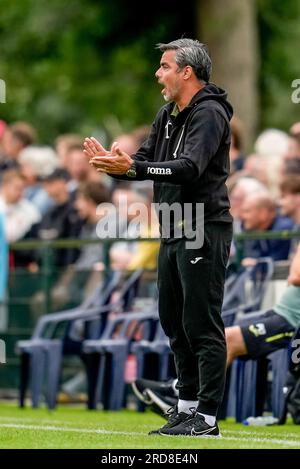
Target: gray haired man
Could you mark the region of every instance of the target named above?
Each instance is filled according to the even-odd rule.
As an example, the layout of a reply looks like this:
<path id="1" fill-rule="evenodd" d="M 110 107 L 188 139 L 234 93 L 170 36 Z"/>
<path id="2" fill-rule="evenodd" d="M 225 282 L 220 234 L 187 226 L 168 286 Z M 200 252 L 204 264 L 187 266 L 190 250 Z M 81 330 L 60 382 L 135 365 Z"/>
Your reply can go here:
<path id="1" fill-rule="evenodd" d="M 225 377 L 226 359 L 226 347 L 221 312 L 226 268 L 232 236 L 232 218 L 229 212 L 229 202 L 225 183 L 229 173 L 230 120 L 232 115 L 232 107 L 227 101 L 225 92 L 209 82 L 211 70 L 211 60 L 205 46 L 196 40 L 184 38 L 165 44 L 157 44 L 162 55 L 159 67 L 155 74 L 159 84 L 163 85 L 162 94 L 167 104 L 160 109 L 152 126 L 148 139 L 131 158 L 115 141 L 110 150 L 105 150 L 95 138 L 85 139 L 85 150 L 93 167 L 114 177 L 136 180 L 150 179 L 154 181 L 154 199 L 157 204 L 179 204 L 184 210 L 185 204 L 192 204 L 190 216 L 169 223 L 168 237 L 162 237 L 158 263 L 159 309 L 161 323 L 174 353 L 178 380 L 179 401 L 172 410 L 167 424 L 151 433 L 173 435 L 220 436 L 216 419 L 217 410 L 222 400 Z M 203 245 L 191 247 L 187 240 L 189 229 L 178 236 L 178 225 L 192 227 L 194 232 L 202 232 Z M 197 219 L 197 206 L 204 204 L 204 224 Z M 163 229 L 164 219 L 163 214 L 160 221 Z"/>

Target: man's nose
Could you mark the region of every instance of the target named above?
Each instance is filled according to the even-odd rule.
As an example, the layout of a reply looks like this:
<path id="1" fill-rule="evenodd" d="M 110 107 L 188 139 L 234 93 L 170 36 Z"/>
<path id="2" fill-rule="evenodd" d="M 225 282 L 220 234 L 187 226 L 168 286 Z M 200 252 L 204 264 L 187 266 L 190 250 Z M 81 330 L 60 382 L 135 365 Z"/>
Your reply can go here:
<path id="1" fill-rule="evenodd" d="M 160 67 L 155 73 L 155 77 L 158 78 L 159 78 L 160 74 Z"/>

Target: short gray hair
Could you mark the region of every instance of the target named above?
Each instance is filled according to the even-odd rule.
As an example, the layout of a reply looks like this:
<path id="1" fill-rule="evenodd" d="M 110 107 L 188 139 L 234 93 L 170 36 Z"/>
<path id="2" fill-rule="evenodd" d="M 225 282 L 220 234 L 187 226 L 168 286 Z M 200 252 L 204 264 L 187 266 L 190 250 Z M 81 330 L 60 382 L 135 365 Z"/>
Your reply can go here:
<path id="1" fill-rule="evenodd" d="M 212 64 L 206 45 L 196 40 L 186 38 L 182 38 L 168 43 L 158 43 L 155 48 L 159 49 L 162 53 L 168 50 L 176 50 L 175 59 L 177 64 L 180 69 L 184 68 L 186 65 L 191 66 L 198 80 L 208 83 L 211 74 Z"/>
<path id="2" fill-rule="evenodd" d="M 35 175 L 39 178 L 43 178 L 47 176 L 53 172 L 55 168 L 59 167 L 59 160 L 57 155 L 52 147 L 46 146 L 28 146 L 21 151 L 18 160 L 20 164 L 29 164 L 31 167 Z"/>

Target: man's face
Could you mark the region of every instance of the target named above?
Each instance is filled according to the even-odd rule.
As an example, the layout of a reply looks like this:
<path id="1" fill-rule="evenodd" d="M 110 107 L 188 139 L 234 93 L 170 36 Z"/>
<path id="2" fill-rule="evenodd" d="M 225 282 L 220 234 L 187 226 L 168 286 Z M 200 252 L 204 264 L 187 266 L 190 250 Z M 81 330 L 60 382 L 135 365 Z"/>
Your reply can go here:
<path id="1" fill-rule="evenodd" d="M 5 155 L 12 158 L 16 158 L 19 154 L 23 147 L 20 141 L 16 138 L 14 136 L 10 129 L 6 129 L 6 130 L 3 136 L 2 145 L 3 151 Z"/>
<path id="2" fill-rule="evenodd" d="M 254 201 L 246 199 L 242 206 L 242 220 L 244 225 L 244 229 L 247 231 L 260 230 L 262 226 L 266 221 L 269 217 L 267 209 L 265 207 L 261 207 Z"/>
<path id="3" fill-rule="evenodd" d="M 87 179 L 88 175 L 91 171 L 91 167 L 89 164 L 88 160 L 83 152 L 83 151 L 76 149 L 69 153 L 68 155 L 67 168 L 73 179 L 80 181 L 84 181 Z"/>
<path id="4" fill-rule="evenodd" d="M 232 190 L 230 194 L 230 201 L 231 207 L 230 211 L 233 217 L 237 219 L 241 219 L 241 213 L 242 205 L 246 195 L 244 190 L 241 186 L 237 186 L 232 189 Z"/>
<path id="5" fill-rule="evenodd" d="M 80 218 L 84 220 L 88 220 L 92 211 L 95 212 L 96 210 L 95 205 L 88 199 L 83 195 L 79 193 L 77 196 L 75 203 L 75 206 L 79 214 Z"/>
<path id="6" fill-rule="evenodd" d="M 9 182 L 4 185 L 3 186 L 2 190 L 4 197 L 4 198 L 8 204 L 16 204 L 22 198 L 24 189 L 24 182 L 22 178 L 16 177 Z"/>
<path id="7" fill-rule="evenodd" d="M 54 180 L 45 182 L 44 184 L 44 188 L 50 197 L 54 199 L 55 201 L 59 201 L 62 193 L 67 193 L 67 184 L 65 180 L 60 179 L 56 179 Z"/>
<path id="8" fill-rule="evenodd" d="M 183 83 L 184 83 L 183 78 L 184 69 L 180 70 L 175 60 L 175 51 L 169 50 L 163 53 L 160 63 L 160 68 L 156 71 L 155 75 L 158 80 L 158 83 L 164 86 L 163 90 L 161 92 L 166 102 L 172 101 L 176 101 L 181 91 Z"/>
<path id="9" fill-rule="evenodd" d="M 292 217 L 297 209 L 298 209 L 300 202 L 300 194 L 293 194 L 286 192 L 282 192 L 281 195 L 279 202 L 280 208 L 281 208 L 281 212 L 283 215 Z"/>
<path id="10" fill-rule="evenodd" d="M 296 138 L 290 136 L 288 144 L 288 148 L 287 152 L 285 156 L 287 158 L 300 157 L 300 146 Z"/>

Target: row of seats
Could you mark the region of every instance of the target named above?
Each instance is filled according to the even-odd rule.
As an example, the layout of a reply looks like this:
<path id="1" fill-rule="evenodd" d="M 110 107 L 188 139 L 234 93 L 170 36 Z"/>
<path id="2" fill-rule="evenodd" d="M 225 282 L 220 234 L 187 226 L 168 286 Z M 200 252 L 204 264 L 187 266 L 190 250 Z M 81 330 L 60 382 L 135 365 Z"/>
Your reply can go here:
<path id="1" fill-rule="evenodd" d="M 101 402 L 104 409 L 117 410 L 125 406 L 125 379 L 124 374 L 128 354 L 135 354 L 137 366 L 137 376 L 163 380 L 169 378 L 173 360 L 167 339 L 160 325 L 158 318 L 157 306 L 138 313 L 131 310 L 134 299 L 139 296 L 139 286 L 143 271 L 138 270 L 123 282 L 120 289 L 121 274 L 117 272 L 111 274 L 103 286 L 99 287 L 88 300 L 75 309 L 44 316 L 39 320 L 30 340 L 18 342 L 16 348 L 20 356 L 21 363 L 20 406 L 24 407 L 26 391 L 29 386 L 33 407 L 38 407 L 45 380 L 45 400 L 50 409 L 55 408 L 62 369 L 63 357 L 69 355 L 76 355 L 81 358 L 86 371 L 88 395 L 88 408 L 93 409 Z M 261 258 L 256 265 L 231 274 L 226 282 L 223 308 L 222 312 L 226 326 L 232 325 L 238 315 L 251 313 L 260 309 L 269 282 L 273 274 L 273 261 L 269 258 Z M 226 403 L 226 414 L 234 415 L 239 422 L 250 415 L 256 415 L 260 410 L 258 384 L 266 381 L 266 376 L 262 381 L 261 364 L 250 360 L 235 360 L 227 384 Z M 280 351 L 269 357 L 273 372 L 273 406 L 275 410 L 275 416 L 279 414 L 282 404 L 281 392 L 287 367 L 287 351 Z"/>

